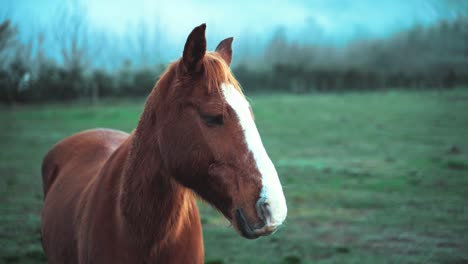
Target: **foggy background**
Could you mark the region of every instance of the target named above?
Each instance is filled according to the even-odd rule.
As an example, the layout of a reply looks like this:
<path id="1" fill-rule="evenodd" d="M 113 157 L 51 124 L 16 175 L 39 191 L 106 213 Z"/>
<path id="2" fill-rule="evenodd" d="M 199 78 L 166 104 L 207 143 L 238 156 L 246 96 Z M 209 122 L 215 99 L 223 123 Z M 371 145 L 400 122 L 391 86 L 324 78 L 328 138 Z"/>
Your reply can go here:
<path id="1" fill-rule="evenodd" d="M 225 2 L 213 1 L 107 1 L 76 0 L 70 1 L 46 0 L 41 2 L 25 0 L 3 0 L 0 13 L 1 27 L 0 65 L 1 101 L 9 103 L 48 100 L 62 100 L 80 98 L 94 98 L 117 95 L 147 95 L 166 64 L 180 57 L 188 33 L 198 24 L 207 23 L 208 48 L 212 50 L 224 38 L 234 36 L 233 71 L 247 91 L 276 90 L 290 92 L 301 92 L 331 90 L 401 88 L 448 88 L 468 83 L 468 26 L 467 19 L 468 1 L 419 1 L 259 1 L 252 3 L 248 1 Z"/>

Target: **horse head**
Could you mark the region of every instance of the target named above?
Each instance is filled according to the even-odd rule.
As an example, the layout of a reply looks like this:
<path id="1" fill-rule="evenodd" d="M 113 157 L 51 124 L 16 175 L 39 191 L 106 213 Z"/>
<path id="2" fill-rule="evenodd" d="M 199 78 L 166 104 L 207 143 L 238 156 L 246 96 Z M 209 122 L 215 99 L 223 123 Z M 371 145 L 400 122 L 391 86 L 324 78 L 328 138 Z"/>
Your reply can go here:
<path id="1" fill-rule="evenodd" d="M 157 104 L 158 142 L 163 164 L 177 182 L 193 191 L 220 211 L 245 238 L 254 238 L 273 233 L 286 218 L 287 206 L 277 172 L 264 147 L 254 121 L 252 110 L 230 68 L 232 57 L 232 38 L 227 38 L 219 44 L 214 52 L 206 52 L 205 23 L 194 29 L 188 37 L 184 49 L 182 58 L 171 65 L 159 82 L 161 86 L 157 92 L 159 99 Z"/>

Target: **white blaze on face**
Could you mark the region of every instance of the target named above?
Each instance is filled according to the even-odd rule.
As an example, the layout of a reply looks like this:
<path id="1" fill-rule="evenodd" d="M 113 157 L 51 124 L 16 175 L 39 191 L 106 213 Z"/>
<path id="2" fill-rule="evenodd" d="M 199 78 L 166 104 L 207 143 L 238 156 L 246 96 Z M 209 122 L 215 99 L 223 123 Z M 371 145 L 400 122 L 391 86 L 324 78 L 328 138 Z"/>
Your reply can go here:
<path id="1" fill-rule="evenodd" d="M 281 184 L 278 177 L 276 170 L 265 149 L 262 143 L 260 136 L 253 119 L 249 108 L 249 104 L 243 95 L 235 88 L 230 84 L 223 83 L 221 87 L 226 101 L 233 109 L 236 113 L 244 133 L 246 144 L 251 153 L 252 153 L 258 169 L 261 174 L 263 187 L 259 198 L 265 198 L 265 200 L 269 205 L 271 216 L 271 221 L 268 225 L 279 225 L 285 220 L 287 213 L 287 207 Z"/>

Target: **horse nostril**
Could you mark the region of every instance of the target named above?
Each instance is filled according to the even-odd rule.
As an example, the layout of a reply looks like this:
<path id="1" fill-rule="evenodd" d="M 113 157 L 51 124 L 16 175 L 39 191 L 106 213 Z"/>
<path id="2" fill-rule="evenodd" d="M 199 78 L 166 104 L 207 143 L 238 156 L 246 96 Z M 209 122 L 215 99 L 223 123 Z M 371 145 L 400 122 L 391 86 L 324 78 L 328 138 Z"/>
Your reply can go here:
<path id="1" fill-rule="evenodd" d="M 257 203 L 257 213 L 262 220 L 264 221 L 265 225 L 269 225 L 271 221 L 271 214 L 270 205 L 266 199 L 267 198 L 260 198 Z"/>

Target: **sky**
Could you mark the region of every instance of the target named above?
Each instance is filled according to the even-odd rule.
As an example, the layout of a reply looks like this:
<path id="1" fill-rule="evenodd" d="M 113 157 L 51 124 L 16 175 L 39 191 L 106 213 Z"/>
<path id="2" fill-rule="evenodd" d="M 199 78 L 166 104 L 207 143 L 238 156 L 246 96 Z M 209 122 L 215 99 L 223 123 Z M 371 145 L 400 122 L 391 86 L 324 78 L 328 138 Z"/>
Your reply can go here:
<path id="1" fill-rule="evenodd" d="M 196 26 L 202 23 L 207 23 L 208 46 L 212 49 L 223 38 L 234 36 L 236 45 L 245 46 L 264 46 L 271 38 L 272 33 L 281 27 L 290 41 L 325 44 L 326 45 L 342 45 L 359 38 L 382 38 L 416 25 L 429 25 L 443 19 L 451 19 L 462 13 L 468 13 L 468 0 L 328 0 L 250 1 L 246 0 L 228 1 L 198 0 L 194 1 L 171 0 L 167 1 L 143 0 L 77 0 L 73 1 L 55 0 L 0 0 L 2 10 L 15 21 L 24 36 L 34 33 L 39 28 L 46 28 L 57 23 L 60 11 L 73 9 L 87 21 L 92 30 L 104 32 L 109 36 L 124 42 L 130 37 L 146 31 L 148 36 L 159 31 L 165 48 L 182 46 L 189 32 Z M 171 60 L 181 50 L 175 49 L 174 54 L 169 56 Z M 3 14 L 0 9 L 0 19 Z"/>
<path id="2" fill-rule="evenodd" d="M 199 24 L 205 22 L 216 32 L 227 32 L 238 35 L 247 30 L 257 33 L 268 31 L 277 26 L 283 26 L 296 34 L 305 29 L 313 28 L 320 34 L 328 36 L 332 39 L 345 40 L 351 37 L 354 33 L 365 32 L 370 35 L 381 36 L 402 29 L 410 27 L 416 23 L 421 24 L 431 23 L 445 17 L 452 17 L 457 13 L 460 6 L 467 6 L 467 1 L 393 0 L 351 0 L 265 1 L 247 1 L 243 0 L 233 1 L 182 1 L 178 0 L 166 1 L 143 0 L 131 1 L 122 0 L 106 1 L 86 0 L 84 2 L 89 11 L 90 20 L 97 26 L 122 33 L 128 29 L 128 25 L 136 24 L 142 20 L 149 24 L 162 22 L 165 29 L 175 37 L 185 37 L 187 31 Z"/>

